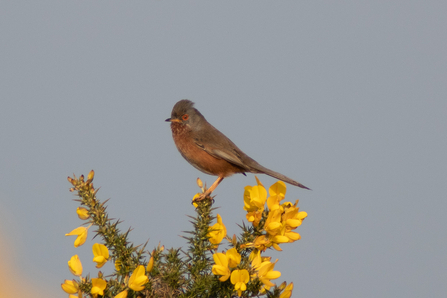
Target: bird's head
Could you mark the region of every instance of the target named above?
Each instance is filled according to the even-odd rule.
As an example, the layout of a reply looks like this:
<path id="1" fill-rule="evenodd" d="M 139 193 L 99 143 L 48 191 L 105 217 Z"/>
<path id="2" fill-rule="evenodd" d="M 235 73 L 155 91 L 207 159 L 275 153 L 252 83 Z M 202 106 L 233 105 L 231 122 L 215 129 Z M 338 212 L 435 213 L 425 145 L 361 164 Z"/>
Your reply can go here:
<path id="1" fill-rule="evenodd" d="M 177 123 L 182 125 L 186 125 L 193 129 L 196 124 L 198 124 L 205 119 L 201 113 L 196 109 L 194 108 L 194 104 L 191 100 L 184 99 L 177 102 L 174 106 L 171 113 L 171 117 L 165 120 L 166 121 L 172 124 Z"/>

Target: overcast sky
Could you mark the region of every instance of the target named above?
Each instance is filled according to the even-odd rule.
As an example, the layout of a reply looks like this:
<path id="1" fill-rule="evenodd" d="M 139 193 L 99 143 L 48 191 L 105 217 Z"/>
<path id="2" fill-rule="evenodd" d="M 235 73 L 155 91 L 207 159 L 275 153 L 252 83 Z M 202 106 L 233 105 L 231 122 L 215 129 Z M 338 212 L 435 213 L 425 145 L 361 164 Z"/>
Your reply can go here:
<path id="1" fill-rule="evenodd" d="M 286 281 L 295 283 L 294 297 L 447 297 L 447 231 L 445 221 L 447 206 L 447 1 L 203 1 L 14 1 L 0 2 L 0 228 L 2 245 L 14 250 L 14 266 L 23 276 L 46 288 L 35 297 L 64 296 L 59 284 L 72 277 L 66 262 L 77 253 L 83 262 L 85 273 L 97 274 L 91 250 L 94 239 L 78 249 L 73 247 L 74 238 L 63 235 L 82 224 L 74 212 L 77 206 L 65 177 L 96 171 L 95 186 L 101 188 L 97 197 L 108 202 L 110 217 L 123 219 L 123 229 L 134 227 L 130 237 L 137 245 L 149 239 L 149 250 L 160 242 L 167 247 L 186 246 L 181 232 L 190 229 L 187 216 L 195 213 L 190 201 L 198 190 L 195 181 L 198 176 L 209 185 L 216 179 L 198 171 L 183 160 L 174 145 L 168 123 L 164 122 L 176 101 L 189 98 L 208 120 L 255 160 L 310 187 L 312 192 L 288 185 L 286 200 L 300 200 L 301 210 L 308 211 L 308 217 L 298 231 L 303 239 L 284 247 L 281 253 L 269 251 L 265 254 L 279 259 L 275 269 L 283 273 L 278 282 Z M 243 187 L 256 184 L 254 175 L 234 176 L 224 180 L 215 191 L 216 204 L 230 235 L 239 233 L 238 225 L 246 218 L 243 208 Z M 264 185 L 269 186 L 276 181 L 271 177 L 258 175 Z M 112 264 L 107 264 L 102 271 L 112 273 Z"/>

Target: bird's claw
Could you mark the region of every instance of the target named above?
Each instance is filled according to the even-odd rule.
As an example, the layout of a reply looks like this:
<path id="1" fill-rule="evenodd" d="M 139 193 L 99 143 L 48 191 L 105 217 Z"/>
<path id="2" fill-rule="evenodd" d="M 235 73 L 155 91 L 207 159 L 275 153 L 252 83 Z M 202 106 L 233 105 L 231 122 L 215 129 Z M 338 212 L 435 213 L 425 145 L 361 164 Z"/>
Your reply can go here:
<path id="1" fill-rule="evenodd" d="M 204 193 L 202 194 L 198 197 L 193 200 L 193 203 L 196 203 L 204 200 L 208 198 L 208 199 L 212 200 L 213 198 L 209 196 L 211 195 Z"/>

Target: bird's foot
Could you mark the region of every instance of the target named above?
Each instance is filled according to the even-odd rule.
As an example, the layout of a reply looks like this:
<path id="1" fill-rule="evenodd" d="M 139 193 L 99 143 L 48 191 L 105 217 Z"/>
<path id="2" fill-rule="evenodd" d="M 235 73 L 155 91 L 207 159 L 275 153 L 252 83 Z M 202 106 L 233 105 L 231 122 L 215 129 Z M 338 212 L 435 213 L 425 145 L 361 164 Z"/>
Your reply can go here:
<path id="1" fill-rule="evenodd" d="M 214 202 L 214 197 L 209 196 L 211 195 L 211 194 L 217 186 L 224 178 L 222 177 L 218 177 L 216 181 L 212 184 L 210 188 L 206 189 L 206 183 L 204 187 L 202 182 L 198 177 L 197 180 L 197 184 L 202 191 L 202 194 L 201 194 L 193 199 L 193 203 L 199 202 L 205 199 L 208 199 Z"/>
<path id="2" fill-rule="evenodd" d="M 210 196 L 211 192 L 205 191 L 205 192 L 201 194 L 197 197 L 196 196 L 193 200 L 193 203 L 196 203 L 202 201 L 206 199 L 213 200 L 213 197 Z"/>

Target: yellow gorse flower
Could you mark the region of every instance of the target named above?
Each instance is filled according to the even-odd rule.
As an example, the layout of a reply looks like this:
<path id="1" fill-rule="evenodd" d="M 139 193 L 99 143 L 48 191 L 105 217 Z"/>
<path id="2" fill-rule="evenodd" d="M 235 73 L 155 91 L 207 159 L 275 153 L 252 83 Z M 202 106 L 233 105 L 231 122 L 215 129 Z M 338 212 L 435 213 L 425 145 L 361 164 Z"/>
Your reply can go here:
<path id="1" fill-rule="evenodd" d="M 262 218 L 265 202 L 267 198 L 267 193 L 264 187 L 257 177 L 255 176 L 258 186 L 246 186 L 244 193 L 244 208 L 247 212 L 246 217 L 248 221 L 252 223 L 254 227 L 257 227 Z"/>
<path id="2" fill-rule="evenodd" d="M 215 263 L 212 268 L 212 273 L 215 275 L 220 275 L 222 276 L 218 279 L 223 282 L 227 280 L 230 276 L 231 272 L 230 268 L 236 268 L 241 261 L 241 255 L 237 251 L 235 247 L 226 251 L 226 253 L 217 253 L 213 254 L 213 258 Z"/>
<path id="3" fill-rule="evenodd" d="M 144 289 L 144 285 L 148 282 L 148 278 L 145 274 L 145 269 L 143 265 L 139 265 L 134 271 L 129 279 L 128 284 L 129 288 L 130 288 L 135 291 L 140 291 Z"/>
<path id="4" fill-rule="evenodd" d="M 270 241 L 266 235 L 262 235 L 255 238 L 254 242 L 248 243 L 241 245 L 241 248 L 245 248 L 250 247 L 256 248 L 257 250 L 264 251 L 269 247 L 271 246 L 271 245 Z"/>
<path id="5" fill-rule="evenodd" d="M 94 295 L 95 297 L 98 295 L 104 295 L 104 291 L 107 285 L 107 282 L 101 278 L 92 278 L 92 287 L 90 293 Z"/>
<path id="6" fill-rule="evenodd" d="M 231 274 L 231 283 L 235 285 L 235 291 L 237 291 L 239 297 L 243 293 L 241 292 L 246 290 L 246 283 L 248 283 L 250 279 L 248 271 L 245 269 L 241 269 L 243 270 L 234 270 Z"/>
<path id="7" fill-rule="evenodd" d="M 128 293 L 128 292 L 129 291 L 125 290 L 121 292 L 114 297 L 115 298 L 126 298 Z"/>
<path id="8" fill-rule="evenodd" d="M 154 255 L 155 251 L 154 250 L 149 261 L 146 269 L 147 273 L 150 273 L 152 271 L 154 264 Z"/>
<path id="9" fill-rule="evenodd" d="M 230 276 L 231 272 L 228 266 L 229 260 L 228 262 L 228 257 L 223 253 L 216 253 L 214 254 L 213 255 L 213 259 L 215 263 L 216 264 L 212 266 L 212 273 L 215 275 L 220 275 L 222 276 L 218 279 L 222 282 L 227 281 Z"/>
<path id="10" fill-rule="evenodd" d="M 269 212 L 269 214 L 264 225 L 264 229 L 270 236 L 274 236 L 277 235 L 280 231 L 282 226 L 281 221 L 281 211 L 280 209 L 276 209 L 274 210 Z"/>
<path id="11" fill-rule="evenodd" d="M 257 269 L 255 276 L 259 278 L 260 280 L 264 285 L 263 289 L 261 291 L 265 289 L 269 290 L 270 288 L 271 287 L 276 285 L 270 281 L 279 278 L 282 274 L 278 271 L 273 271 L 275 265 L 278 260 L 276 260 L 273 264 L 269 261 L 265 261 L 260 264 L 256 269 Z"/>
<path id="12" fill-rule="evenodd" d="M 65 280 L 63 284 L 61 284 L 62 290 L 69 294 L 74 294 L 78 292 L 78 284 L 72 280 Z"/>
<path id="13" fill-rule="evenodd" d="M 247 221 L 252 222 L 253 226 L 256 227 L 258 226 L 260 221 L 261 221 L 263 212 L 260 210 L 255 210 L 257 211 L 252 211 L 247 213 L 246 216 Z"/>
<path id="14" fill-rule="evenodd" d="M 97 264 L 96 268 L 100 268 L 108 261 L 109 257 L 109 252 L 106 246 L 102 244 L 95 243 L 94 245 L 93 243 L 92 250 L 94 256 L 93 261 L 94 262 L 98 263 Z"/>
<path id="15" fill-rule="evenodd" d="M 88 229 L 91 225 L 87 226 L 89 227 L 79 227 L 71 231 L 70 233 L 66 234 L 65 235 L 65 236 L 69 236 L 76 235 L 77 237 L 74 243 L 74 247 L 78 247 L 84 244 L 86 240 L 88 233 Z"/>
<path id="16" fill-rule="evenodd" d="M 234 234 L 233 239 L 227 238 L 233 248 L 221 253 L 213 253 L 212 273 L 216 276 L 213 283 L 217 280 L 235 285 L 233 295 L 244 296 L 256 293 L 265 294 L 274 285 L 273 281 L 281 276 L 281 272 L 273 270 L 277 262 L 271 262 L 271 257 L 261 256 L 266 249 L 272 247 L 277 250 L 281 250 L 279 244 L 299 240 L 301 236 L 293 230 L 298 228 L 307 216 L 306 212 L 298 210 L 298 203 L 284 202 L 286 191 L 286 185 L 280 180 L 269 187 L 268 192 L 256 176 L 257 185 L 244 187 L 244 208 L 247 212 L 246 219 L 252 223 L 254 229 L 243 230 L 249 234 L 238 239 Z M 87 295 L 82 289 L 90 288 L 90 295 L 95 298 L 120 291 L 114 298 L 127 298 L 129 290 L 131 295 L 138 295 L 138 292 L 145 293 L 149 288 L 152 292 L 158 290 L 157 278 L 149 283 L 151 270 L 157 271 L 153 275 L 158 275 L 158 269 L 154 270 L 154 257 L 163 266 L 164 262 L 163 258 L 158 260 L 159 253 L 163 251 L 165 246 L 154 249 L 146 266 L 133 263 L 134 258 L 127 260 L 127 252 L 114 257 L 116 273 L 110 276 L 110 280 L 103 279 L 103 273 L 99 272 L 97 278 L 91 278 L 91 285 L 85 284 L 91 277 L 85 278 L 79 277 L 81 281 L 67 280 L 61 285 L 62 289 L 72 297 Z M 92 223 L 87 227 L 78 227 L 65 236 L 77 235 L 74 245 L 77 247 L 85 243 L 90 226 L 96 225 L 96 213 L 100 214 L 105 208 L 95 197 L 95 191 L 92 182 L 95 173 L 91 170 L 85 183 L 82 175 L 79 179 L 68 179 L 75 187 L 70 191 L 78 190 L 79 196 L 83 198 L 80 204 L 91 208 L 78 207 L 76 211 L 80 219 L 89 220 L 89 212 L 95 215 L 88 223 Z M 226 236 L 227 232 L 221 216 L 216 214 L 216 224 L 203 226 L 203 221 L 197 220 L 205 229 L 206 237 L 202 237 L 204 229 L 200 231 L 200 241 L 209 240 L 216 250 L 218 246 Z M 101 268 L 111 257 L 108 248 L 102 244 L 96 243 L 92 246 L 93 258 L 97 268 Z M 78 255 L 74 255 L 68 262 L 69 269 L 74 275 L 81 276 L 83 271 L 82 265 Z M 274 291 L 281 298 L 291 298 L 294 283 L 288 285 L 284 282 Z M 197 184 L 204 192 L 203 182 L 198 178 Z M 98 224 L 100 228 L 95 232 L 108 236 Z M 241 256 L 236 247 L 245 253 Z M 247 247 L 251 254 L 247 257 Z M 253 241 L 248 244 L 247 239 Z M 193 198 L 199 197 L 200 193 Z M 210 283 L 211 288 L 215 285 Z M 128 253 L 133 254 L 133 250 Z"/>
<path id="17" fill-rule="evenodd" d="M 70 270 L 73 275 L 77 276 L 81 276 L 82 274 L 83 269 L 82 264 L 77 254 L 71 257 L 72 258 L 68 261 L 68 265 Z"/>
<path id="18" fill-rule="evenodd" d="M 255 249 L 250 253 L 249 258 L 249 260 L 253 263 L 251 263 L 253 268 L 256 269 L 262 263 L 261 252 L 260 250 L 256 249 Z"/>
<path id="19" fill-rule="evenodd" d="M 288 231 L 286 230 L 284 234 L 284 236 L 288 238 L 288 242 L 290 243 L 301 239 L 301 238 L 300 234 L 292 231 Z"/>
<path id="20" fill-rule="evenodd" d="M 238 266 L 241 261 L 241 255 L 237 252 L 236 248 L 232 248 L 226 251 L 226 255 L 228 260 L 228 265 L 230 268 L 234 268 Z"/>
<path id="21" fill-rule="evenodd" d="M 76 211 L 78 216 L 81 220 L 85 220 L 89 218 L 89 214 L 87 209 L 83 207 L 78 207 Z"/>
<path id="22" fill-rule="evenodd" d="M 293 288 L 293 283 L 291 283 L 285 287 L 284 291 L 280 294 L 279 298 L 290 298 L 292 294 Z"/>
<path id="23" fill-rule="evenodd" d="M 302 224 L 302 221 L 307 217 L 307 213 L 304 211 L 299 211 L 299 208 L 297 207 L 298 199 L 293 206 L 290 202 L 290 204 L 286 205 L 283 204 L 284 208 L 284 212 L 282 216 L 282 220 L 283 226 L 282 235 L 288 238 L 288 242 L 293 242 L 298 240 L 301 238 L 300 234 L 292 231 Z"/>
<path id="24" fill-rule="evenodd" d="M 267 200 L 267 205 L 270 211 L 272 211 L 280 208 L 280 201 L 284 199 L 285 197 L 286 190 L 286 186 L 284 182 L 280 181 L 278 181 L 269 188 L 269 192 L 270 196 Z"/>
<path id="25" fill-rule="evenodd" d="M 298 201 L 298 199 L 293 206 L 285 206 L 284 208 L 284 212 L 282 216 L 282 220 L 289 229 L 294 229 L 301 225 L 303 220 L 303 219 L 307 217 L 307 213 L 303 211 L 299 213 L 299 208 L 297 207 Z"/>
<path id="26" fill-rule="evenodd" d="M 213 244 L 219 244 L 223 239 L 226 236 L 227 232 L 225 225 L 224 225 L 221 217 L 218 213 L 217 216 L 217 223 L 210 227 L 210 232 L 208 233 L 209 241 Z"/>
<path id="27" fill-rule="evenodd" d="M 284 182 L 283 181 L 279 181 L 275 183 L 269 188 L 269 191 L 270 197 L 280 197 L 281 199 L 281 200 L 285 198 L 286 190 L 286 186 Z"/>
<path id="28" fill-rule="evenodd" d="M 246 219 L 252 223 L 254 227 L 258 227 L 259 223 L 264 219 L 263 229 L 265 234 L 258 236 L 253 243 L 245 243 L 240 247 L 254 247 L 262 252 L 267 248 L 272 247 L 277 250 L 281 251 L 279 244 L 293 242 L 301 238 L 300 234 L 293 231 L 302 223 L 303 219 L 308 216 L 306 212 L 299 212 L 299 208 L 297 207 L 298 199 L 295 204 L 288 202 L 281 204 L 281 201 L 285 198 L 286 190 L 285 182 L 279 181 L 273 184 L 269 189 L 269 197 L 267 200 L 268 211 L 263 209 L 265 204 L 264 195 L 267 193 L 257 177 L 256 178 L 258 186 L 246 186 L 244 194 L 244 208 L 247 212 Z M 267 218 L 264 217 L 267 211 Z"/>
<path id="29" fill-rule="evenodd" d="M 262 185 L 259 185 L 255 186 L 247 186 L 243 189 L 245 189 L 244 194 L 244 210 L 248 211 L 249 212 L 255 211 L 262 210 L 264 209 L 264 205 L 267 198 L 267 192 L 263 186 Z"/>
<path id="30" fill-rule="evenodd" d="M 194 195 L 192 200 L 193 204 L 193 205 L 196 209 L 198 206 L 198 204 L 194 201 L 197 199 L 201 196 L 201 193 L 198 193 Z"/>

